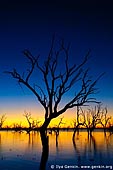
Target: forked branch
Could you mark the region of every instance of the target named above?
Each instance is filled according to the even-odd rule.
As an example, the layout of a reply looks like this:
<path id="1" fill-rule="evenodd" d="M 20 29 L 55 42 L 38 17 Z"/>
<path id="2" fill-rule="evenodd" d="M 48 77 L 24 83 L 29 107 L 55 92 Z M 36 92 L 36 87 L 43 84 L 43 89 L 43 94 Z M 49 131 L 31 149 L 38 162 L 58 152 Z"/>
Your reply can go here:
<path id="1" fill-rule="evenodd" d="M 24 51 L 24 54 L 28 60 L 30 64 L 30 65 L 29 69 L 26 69 L 26 76 L 22 76 L 15 68 L 11 71 L 7 71 L 6 73 L 10 74 L 12 77 L 18 80 L 18 82 L 24 85 L 36 96 L 38 100 L 44 108 L 45 110 L 45 120 L 48 120 L 46 124 L 48 127 L 48 123 L 52 120 L 51 119 L 55 118 L 63 113 L 69 109 L 74 107 L 77 106 L 81 106 L 87 103 L 92 102 L 98 103 L 95 98 L 94 99 L 91 95 L 96 93 L 97 90 L 96 85 L 98 81 L 103 75 L 102 73 L 96 80 L 92 80 L 89 76 L 89 69 L 85 69 L 84 66 L 87 62 L 89 58 L 90 54 L 90 49 L 88 52 L 81 63 L 77 65 L 76 64 L 70 65 L 69 58 L 69 54 L 70 44 L 66 47 L 63 41 L 61 42 L 60 47 L 56 50 L 54 46 L 54 41 L 55 41 L 54 37 L 53 37 L 49 53 L 43 65 L 41 65 L 39 61 L 39 57 L 35 57 L 27 50 Z M 33 71 L 36 69 L 38 71 L 37 75 L 37 79 L 40 73 L 41 73 L 43 82 L 40 87 L 40 79 L 36 84 L 36 80 L 32 86 L 29 79 L 33 76 Z M 62 100 L 65 95 L 69 95 L 68 94 L 69 91 L 71 95 L 72 93 L 72 98 L 70 99 L 61 107 Z M 61 64 L 61 60 L 60 56 L 61 57 L 63 58 L 63 62 Z M 59 67 L 62 65 L 62 68 Z"/>

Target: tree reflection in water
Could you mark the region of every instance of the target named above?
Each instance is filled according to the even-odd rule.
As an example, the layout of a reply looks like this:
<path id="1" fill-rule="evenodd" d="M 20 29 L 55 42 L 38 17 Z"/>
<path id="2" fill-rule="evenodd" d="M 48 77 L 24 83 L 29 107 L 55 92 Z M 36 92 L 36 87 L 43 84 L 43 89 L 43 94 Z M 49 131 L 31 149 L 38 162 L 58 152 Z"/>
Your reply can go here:
<path id="1" fill-rule="evenodd" d="M 91 134 L 93 135 L 88 135 L 87 131 L 82 131 L 76 132 L 75 136 L 72 141 L 73 133 L 72 131 L 60 131 L 59 134 L 55 133 L 54 131 L 51 135 L 51 133 L 39 132 L 31 131 L 30 134 L 26 134 L 26 132 L 19 133 L 17 132 L 0 132 L 0 152 L 1 156 L 0 165 L 0 169 L 7 169 L 12 170 L 13 168 L 13 164 L 17 165 L 16 170 L 22 169 L 26 169 L 31 170 L 31 169 L 40 170 L 38 169 L 43 170 L 50 169 L 50 164 L 56 165 L 63 164 L 61 165 L 70 164 L 75 164 L 79 166 L 86 164 L 89 165 L 104 164 L 113 165 L 112 161 L 113 155 L 113 133 L 108 132 L 107 131 L 105 135 L 104 132 L 96 131 Z M 6 164 L 5 162 L 9 162 L 9 165 L 8 163 Z"/>
<path id="2" fill-rule="evenodd" d="M 75 135 L 76 133 L 74 133 L 73 138 L 72 137 L 73 147 L 77 154 L 78 157 L 78 166 L 80 166 L 81 163 L 81 156 L 80 156 L 80 152 L 79 149 L 77 148 L 77 145 L 76 145 L 76 139 L 75 139 Z M 77 139 L 79 139 L 79 131 L 77 131 Z M 75 132 L 75 131 L 74 131 Z"/>
<path id="3" fill-rule="evenodd" d="M 113 133 L 107 132 L 106 131 L 106 135 L 104 132 L 100 131 L 101 132 L 93 132 L 92 134 L 86 133 L 85 134 L 87 135 L 83 135 L 82 132 L 76 132 L 75 136 L 72 139 L 73 147 L 75 151 L 76 157 L 75 159 L 77 160 L 76 163 L 79 166 L 84 164 L 89 165 L 95 165 L 99 164 L 108 165 L 113 165 L 112 160 L 113 156 L 113 152 L 112 154 L 111 150 L 113 147 L 113 142 L 112 144 L 113 138 Z"/>
<path id="4" fill-rule="evenodd" d="M 45 170 L 46 168 L 46 164 L 48 159 L 49 153 L 49 136 L 46 135 L 48 134 L 44 131 L 40 131 L 41 140 L 42 144 L 42 153 L 40 165 L 40 170 Z"/>
<path id="5" fill-rule="evenodd" d="M 83 136 L 83 132 L 76 132 L 75 136 L 73 138 L 73 132 L 72 135 L 72 145 L 74 149 L 76 154 L 74 158 L 73 156 L 72 163 L 75 159 L 76 165 L 80 166 L 84 164 L 84 162 L 89 165 L 90 165 L 93 163 L 95 166 L 95 163 L 100 161 L 102 158 L 102 162 L 104 162 L 104 160 L 109 151 L 106 147 L 107 147 L 107 144 L 105 140 L 110 140 L 111 134 L 110 136 L 108 131 L 106 138 L 102 138 L 103 144 L 102 143 L 102 148 L 100 148 L 100 144 L 98 140 L 96 134 L 97 136 L 98 132 L 91 134 L 90 134 L 86 132 L 85 139 Z M 47 160 L 48 162 L 49 150 L 49 137 L 51 138 L 54 135 L 52 134 L 48 137 L 46 133 L 42 133 L 44 134 L 41 134 L 42 148 L 42 153 L 40 165 L 40 170 L 45 170 L 47 166 L 46 167 Z M 60 151 L 65 153 L 66 152 L 65 143 L 63 140 L 62 136 L 62 132 L 59 132 L 59 134 L 55 134 L 54 142 L 56 143 L 55 146 L 57 154 L 60 156 L 61 152 L 60 154 Z M 103 149 L 105 149 L 106 154 L 104 156 L 103 153 Z M 70 145 L 71 147 L 71 137 L 70 140 L 68 139 L 70 143 L 69 147 Z M 59 159 L 55 161 L 58 161 L 59 163 Z M 64 159 L 64 164 L 66 163 Z M 70 132 L 65 132 L 68 133 L 72 133 Z M 102 134 L 103 137 L 104 134 Z M 71 150 L 70 151 L 73 153 Z M 105 132 L 101 132 L 103 133 Z M 57 152 L 58 150 L 59 152 Z M 50 142 L 51 144 L 51 141 Z M 51 156 L 51 153 L 50 154 Z"/>

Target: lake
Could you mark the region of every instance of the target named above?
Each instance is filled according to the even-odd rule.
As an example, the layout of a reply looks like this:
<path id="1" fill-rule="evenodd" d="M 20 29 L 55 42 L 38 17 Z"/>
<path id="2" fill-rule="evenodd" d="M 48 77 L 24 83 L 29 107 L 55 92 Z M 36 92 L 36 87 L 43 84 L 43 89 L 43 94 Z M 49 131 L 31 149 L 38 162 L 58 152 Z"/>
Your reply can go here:
<path id="1" fill-rule="evenodd" d="M 85 131 L 81 131 L 76 133 L 75 138 L 76 139 L 72 140 L 73 132 L 71 131 L 61 131 L 57 137 L 56 139 L 56 133 L 49 134 L 49 153 L 48 160 L 46 164 L 46 170 L 57 169 L 69 169 L 67 170 L 76 169 L 112 169 L 113 163 L 113 135 L 108 132 L 105 133 L 101 131 L 96 131 L 92 133 L 92 137 L 87 135 L 89 134 Z M 42 146 L 39 132 L 30 132 L 30 134 L 27 134 L 27 133 L 23 131 L 22 133 L 10 131 L 0 131 L 0 170 L 38 170 L 40 165 L 41 158 L 42 152 Z"/>

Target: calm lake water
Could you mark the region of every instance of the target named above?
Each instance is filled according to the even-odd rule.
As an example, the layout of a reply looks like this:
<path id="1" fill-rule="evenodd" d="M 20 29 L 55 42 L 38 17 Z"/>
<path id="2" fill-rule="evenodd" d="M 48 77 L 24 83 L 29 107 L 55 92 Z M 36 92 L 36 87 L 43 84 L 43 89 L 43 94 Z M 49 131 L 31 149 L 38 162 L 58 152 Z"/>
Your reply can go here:
<path id="1" fill-rule="evenodd" d="M 49 155 L 46 167 L 47 170 L 56 169 L 70 169 L 68 170 L 75 169 L 112 169 L 113 163 L 113 135 L 108 132 L 104 133 L 104 132 L 97 131 L 92 133 L 92 137 L 88 137 L 88 136 L 87 132 L 83 131 L 76 133 L 75 140 L 72 140 L 73 132 L 71 131 L 61 131 L 57 139 L 55 133 L 49 134 Z M 42 147 L 41 143 L 40 134 L 39 132 L 31 132 L 31 134 L 30 135 L 25 132 L 19 133 L 20 132 L 6 131 L 0 131 L 0 170 L 38 170 L 39 168 L 41 157 L 42 151 Z"/>

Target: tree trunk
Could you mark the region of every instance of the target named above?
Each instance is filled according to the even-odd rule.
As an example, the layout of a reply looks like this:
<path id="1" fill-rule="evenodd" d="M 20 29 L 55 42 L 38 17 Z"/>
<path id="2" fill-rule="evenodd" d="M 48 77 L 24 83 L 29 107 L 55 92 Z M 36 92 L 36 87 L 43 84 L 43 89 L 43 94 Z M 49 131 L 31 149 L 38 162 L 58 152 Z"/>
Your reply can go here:
<path id="1" fill-rule="evenodd" d="M 52 119 L 49 118 L 45 119 L 45 120 L 43 124 L 40 128 L 40 131 L 46 131 L 49 124 L 51 120 Z"/>
<path id="2" fill-rule="evenodd" d="M 41 138 L 42 144 L 42 153 L 40 165 L 40 170 L 45 170 L 46 168 L 46 164 L 48 159 L 49 153 L 49 138 L 44 131 L 40 131 Z"/>
<path id="3" fill-rule="evenodd" d="M 46 168 L 46 164 L 48 159 L 49 153 L 49 136 L 48 138 L 46 131 L 47 133 L 47 128 L 51 120 L 51 119 L 48 118 L 48 120 L 47 118 L 43 124 L 40 129 L 40 133 L 42 145 L 42 153 L 40 165 L 40 170 L 45 170 Z"/>

